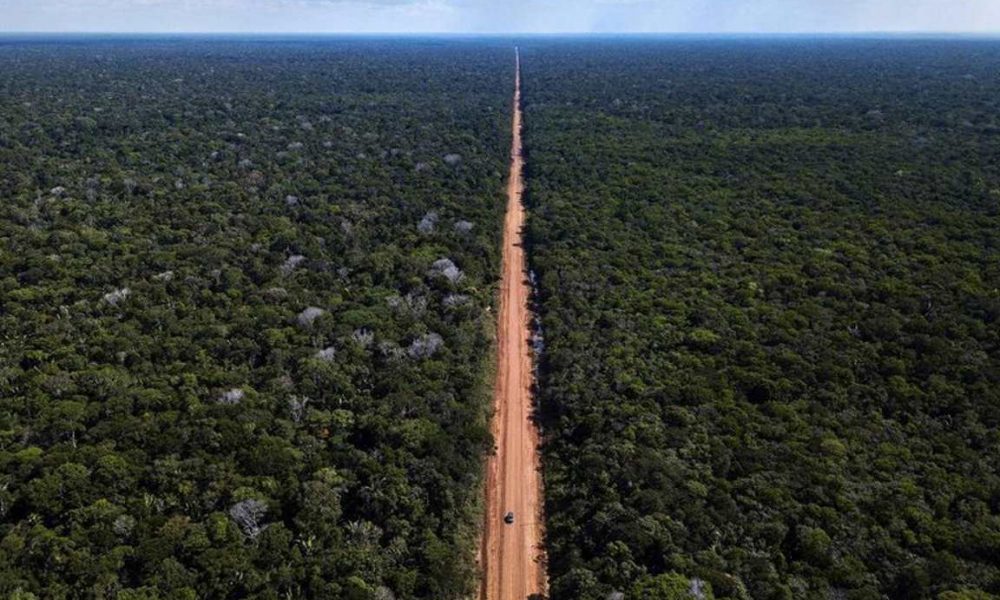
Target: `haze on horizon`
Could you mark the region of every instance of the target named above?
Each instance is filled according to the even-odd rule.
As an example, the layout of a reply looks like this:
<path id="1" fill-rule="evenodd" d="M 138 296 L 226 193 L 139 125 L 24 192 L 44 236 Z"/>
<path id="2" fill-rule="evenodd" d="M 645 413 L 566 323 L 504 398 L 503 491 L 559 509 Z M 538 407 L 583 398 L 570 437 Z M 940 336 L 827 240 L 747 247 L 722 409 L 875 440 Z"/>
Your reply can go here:
<path id="1" fill-rule="evenodd" d="M 864 33 L 869 32 L 1000 33 L 1000 3 L 996 0 L 831 0 L 161 0 L 0 0 L 0 32 L 135 32 L 166 33 L 201 32 L 252 33 L 664 33 Z"/>

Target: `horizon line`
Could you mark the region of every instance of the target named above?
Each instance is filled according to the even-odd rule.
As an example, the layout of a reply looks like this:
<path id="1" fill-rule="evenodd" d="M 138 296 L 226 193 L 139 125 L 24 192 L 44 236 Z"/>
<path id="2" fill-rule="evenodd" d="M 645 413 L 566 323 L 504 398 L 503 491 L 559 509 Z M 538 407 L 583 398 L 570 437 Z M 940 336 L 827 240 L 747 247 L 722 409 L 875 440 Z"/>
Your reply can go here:
<path id="1" fill-rule="evenodd" d="M 60 36 L 69 35 L 92 36 L 236 36 L 269 37 L 285 36 L 296 37 L 312 36 L 317 37 L 661 37 L 665 36 L 684 37 L 861 37 L 869 36 L 904 37 L 1000 37 L 1000 31 L 873 30 L 831 31 L 669 31 L 654 32 L 634 31 L 609 32 L 577 31 L 527 32 L 452 32 L 334 31 L 253 31 L 221 30 L 217 31 L 195 30 L 162 31 L 144 30 L 129 31 L 123 30 L 97 31 L 85 30 L 0 30 L 0 36 L 40 36 L 47 35 Z"/>

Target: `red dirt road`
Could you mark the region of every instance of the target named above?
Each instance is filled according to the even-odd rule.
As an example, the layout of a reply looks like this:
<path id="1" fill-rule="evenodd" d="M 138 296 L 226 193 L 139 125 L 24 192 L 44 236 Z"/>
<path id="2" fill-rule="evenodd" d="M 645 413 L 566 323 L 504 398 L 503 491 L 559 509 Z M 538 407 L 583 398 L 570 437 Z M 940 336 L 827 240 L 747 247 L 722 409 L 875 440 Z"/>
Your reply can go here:
<path id="1" fill-rule="evenodd" d="M 501 293 L 498 322 L 498 359 L 492 430 L 497 445 L 496 454 L 488 459 L 486 486 L 486 521 L 483 534 L 481 563 L 484 573 L 480 596 L 482 600 L 526 600 L 529 596 L 546 593 L 545 561 L 542 546 L 542 487 L 539 453 L 539 432 L 531 418 L 533 377 L 530 338 L 529 288 L 526 275 L 526 262 L 521 242 L 524 219 L 521 141 L 520 60 L 517 51 L 514 100 L 512 157 L 508 186 L 508 203 L 503 240 Z M 503 517 L 509 511 L 515 512 L 514 524 L 504 524 Z"/>

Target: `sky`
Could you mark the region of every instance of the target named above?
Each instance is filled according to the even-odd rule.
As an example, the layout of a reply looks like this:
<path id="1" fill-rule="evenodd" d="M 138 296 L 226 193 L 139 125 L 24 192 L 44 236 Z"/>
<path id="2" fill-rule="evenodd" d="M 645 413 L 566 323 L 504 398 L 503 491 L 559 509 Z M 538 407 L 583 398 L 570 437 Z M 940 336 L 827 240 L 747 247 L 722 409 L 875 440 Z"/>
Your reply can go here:
<path id="1" fill-rule="evenodd" d="M 1000 0 L 0 0 L 0 32 L 141 32 L 350 33 L 604 33 L 818 33 L 897 32 L 1000 33 Z"/>

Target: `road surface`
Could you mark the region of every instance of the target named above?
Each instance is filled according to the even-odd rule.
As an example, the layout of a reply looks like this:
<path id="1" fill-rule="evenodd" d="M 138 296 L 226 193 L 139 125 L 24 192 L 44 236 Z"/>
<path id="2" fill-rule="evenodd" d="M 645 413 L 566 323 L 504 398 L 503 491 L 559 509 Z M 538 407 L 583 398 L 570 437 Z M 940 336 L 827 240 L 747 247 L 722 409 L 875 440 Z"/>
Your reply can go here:
<path id="1" fill-rule="evenodd" d="M 522 166 L 520 83 L 520 56 L 516 50 L 516 69 L 512 126 L 513 134 L 510 171 L 507 190 L 508 202 L 503 238 L 501 293 L 498 320 L 498 360 L 494 396 L 493 434 L 496 441 L 496 453 L 487 461 L 486 512 L 481 562 L 484 573 L 480 597 L 484 600 L 523 600 L 546 592 L 545 566 L 542 545 L 542 486 L 539 455 L 539 433 L 531 418 L 533 373 L 530 343 L 529 285 L 527 281 L 525 256 L 521 242 L 524 219 Z M 504 524 L 503 517 L 509 511 L 515 512 L 514 524 Z"/>

